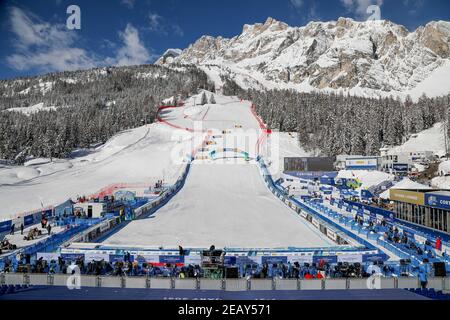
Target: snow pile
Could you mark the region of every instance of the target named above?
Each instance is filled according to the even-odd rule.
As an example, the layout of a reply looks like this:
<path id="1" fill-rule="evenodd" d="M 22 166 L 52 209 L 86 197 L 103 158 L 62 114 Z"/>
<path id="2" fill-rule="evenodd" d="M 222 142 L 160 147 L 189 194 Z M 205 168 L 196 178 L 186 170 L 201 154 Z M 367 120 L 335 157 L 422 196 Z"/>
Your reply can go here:
<path id="1" fill-rule="evenodd" d="M 412 136 L 407 142 L 400 146 L 394 147 L 389 151 L 390 154 L 397 153 L 422 152 L 425 151 L 432 151 L 435 155 L 441 156 L 445 155 L 445 141 L 443 132 L 443 123 L 437 123 L 431 128 L 423 131 L 417 134 Z"/>
<path id="2" fill-rule="evenodd" d="M 395 184 L 394 186 L 387 190 L 383 192 L 380 196 L 380 198 L 385 199 L 389 199 L 390 194 L 389 191 L 391 189 L 395 189 L 416 190 L 432 190 L 432 188 L 426 185 L 421 184 L 413 181 L 408 178 L 404 178 L 404 179 Z"/>
<path id="3" fill-rule="evenodd" d="M 443 65 L 435 70 L 432 74 L 413 89 L 408 92 L 415 102 L 425 93 L 429 97 L 434 97 L 446 95 L 449 93 L 448 87 L 441 84 L 447 83 L 449 78 L 450 72 L 450 61 L 445 61 Z"/>
<path id="4" fill-rule="evenodd" d="M 38 104 L 28 107 L 24 107 L 10 108 L 5 110 L 5 111 L 14 112 L 19 112 L 23 114 L 28 116 L 32 114 L 36 113 L 40 111 L 52 111 L 56 110 L 56 107 L 54 106 L 45 107 L 44 104 L 45 103 L 38 103 Z"/>
<path id="5" fill-rule="evenodd" d="M 450 175 L 450 161 L 444 161 L 440 163 L 438 169 L 438 173 L 441 177 L 442 176 Z"/>
<path id="6" fill-rule="evenodd" d="M 362 185 L 361 186 L 362 189 L 368 189 L 372 187 L 376 186 L 386 181 L 393 181 L 395 177 L 394 175 L 383 172 L 378 171 L 358 170 L 341 170 L 338 174 L 337 179 L 341 178 L 342 179 L 354 179 L 360 181 Z"/>
<path id="7" fill-rule="evenodd" d="M 435 188 L 437 189 L 450 190 L 450 176 L 445 176 L 443 177 L 437 177 L 433 179 L 432 180 L 431 185 Z"/>

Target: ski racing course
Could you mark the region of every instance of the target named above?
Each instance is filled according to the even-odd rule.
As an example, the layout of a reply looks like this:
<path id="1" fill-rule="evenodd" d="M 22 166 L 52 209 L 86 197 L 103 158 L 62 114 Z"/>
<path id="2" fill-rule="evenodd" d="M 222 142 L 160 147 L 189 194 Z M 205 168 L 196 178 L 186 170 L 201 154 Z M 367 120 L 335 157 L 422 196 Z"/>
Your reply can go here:
<path id="1" fill-rule="evenodd" d="M 180 245 L 191 248 L 207 248 L 212 245 L 224 248 L 280 248 L 295 247 L 299 248 L 328 247 L 337 245 L 318 231 L 270 193 L 254 160 L 257 156 L 257 145 L 260 139 L 260 125 L 252 113 L 250 103 L 223 97 L 216 105 L 192 106 L 187 102 L 184 107 L 164 108 L 160 115 L 161 120 L 175 130 L 186 130 L 199 135 L 210 132 L 204 144 L 199 148 L 184 187 L 165 206 L 149 217 L 131 222 L 125 227 L 104 241 L 105 246 L 148 246 L 170 248 L 176 248 Z"/>

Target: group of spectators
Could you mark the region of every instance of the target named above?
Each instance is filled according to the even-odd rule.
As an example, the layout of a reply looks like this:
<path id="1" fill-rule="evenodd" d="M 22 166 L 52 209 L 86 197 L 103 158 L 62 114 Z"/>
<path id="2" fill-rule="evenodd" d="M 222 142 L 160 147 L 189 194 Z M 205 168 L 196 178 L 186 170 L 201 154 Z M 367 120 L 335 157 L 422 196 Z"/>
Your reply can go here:
<path id="1" fill-rule="evenodd" d="M 204 269 L 198 265 L 189 265 L 183 266 L 172 264 L 155 265 L 143 262 L 133 261 L 127 255 L 123 260 L 112 262 L 103 260 L 86 262 L 81 258 L 74 261 L 66 261 L 60 257 L 49 262 L 42 258 L 30 263 L 30 256 L 22 256 L 14 263 L 8 259 L 2 267 L 0 263 L 0 272 L 21 272 L 55 274 L 69 274 L 77 267 L 81 274 L 101 276 L 139 276 L 185 278 L 201 278 L 207 276 Z M 375 264 L 377 268 L 373 270 L 373 265 L 365 266 L 359 263 L 345 263 L 329 264 L 322 261 L 318 263 L 271 263 L 238 265 L 238 276 L 242 278 L 269 279 L 273 278 L 296 279 L 350 278 L 363 278 L 371 276 L 374 270 L 378 270 L 386 276 L 391 276 L 397 272 L 391 265 Z M 222 275 L 226 278 L 228 268 L 222 267 Z"/>
<path id="2" fill-rule="evenodd" d="M 384 240 L 392 243 L 401 245 L 412 254 L 417 254 L 419 257 L 433 259 L 435 258 L 435 254 L 432 245 L 427 239 L 423 245 L 417 244 L 413 239 L 409 239 L 405 233 L 400 233 L 396 226 L 395 229 L 391 226 L 383 235 Z"/>

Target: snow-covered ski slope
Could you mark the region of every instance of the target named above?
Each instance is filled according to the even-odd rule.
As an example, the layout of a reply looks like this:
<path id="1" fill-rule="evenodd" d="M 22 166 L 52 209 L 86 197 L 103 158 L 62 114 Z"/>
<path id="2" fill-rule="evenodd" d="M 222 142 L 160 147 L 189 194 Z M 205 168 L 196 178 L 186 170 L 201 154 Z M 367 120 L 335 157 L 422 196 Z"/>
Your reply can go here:
<path id="1" fill-rule="evenodd" d="M 235 159 L 233 152 L 226 152 L 225 159 L 215 160 L 195 160 L 182 190 L 165 206 L 150 217 L 130 222 L 125 228 L 105 240 L 105 244 L 128 246 L 149 246 L 173 248 L 179 245 L 191 248 L 207 248 L 213 244 L 218 247 L 243 248 L 330 247 L 334 244 L 271 194 L 264 183 L 258 167 L 253 161 L 246 162 L 242 159 Z M 260 132 L 258 123 L 250 111 L 251 103 L 223 97 L 216 97 L 218 105 L 192 106 L 193 100 L 187 101 L 185 107 L 165 110 L 163 120 L 182 128 L 192 128 L 196 122 L 200 120 L 196 125 L 197 131 L 200 127 L 210 132 L 210 141 L 202 155 L 207 155 L 211 151 L 226 148 L 235 148 L 249 153 L 250 157 L 255 157 L 255 145 Z M 271 153 L 277 158 L 277 153 Z"/>
<path id="2" fill-rule="evenodd" d="M 22 212 L 29 211 L 61 203 L 70 198 L 75 199 L 79 196 L 92 194 L 111 184 L 120 183 L 147 183 L 151 185 L 163 177 L 168 184 L 175 182 L 184 166 L 178 162 L 172 163 L 171 154 L 175 147 L 181 146 L 187 150 L 190 146 L 191 133 L 185 132 L 179 132 L 175 140 L 173 136 L 173 130 L 162 124 L 156 123 L 120 133 L 102 146 L 88 154 L 71 160 L 57 160 L 53 162 L 41 163 L 15 167 L 5 166 L 0 166 L 0 220 Z"/>

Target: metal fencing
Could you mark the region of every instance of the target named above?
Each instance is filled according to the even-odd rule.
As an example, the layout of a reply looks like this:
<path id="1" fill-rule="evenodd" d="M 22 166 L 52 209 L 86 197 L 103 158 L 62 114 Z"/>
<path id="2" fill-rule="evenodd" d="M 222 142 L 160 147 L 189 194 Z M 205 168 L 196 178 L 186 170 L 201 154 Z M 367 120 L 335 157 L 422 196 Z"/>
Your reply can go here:
<path id="1" fill-rule="evenodd" d="M 369 285 L 369 279 L 364 278 L 332 279 L 313 279 L 309 280 L 283 279 L 190 279 L 137 277 L 121 277 L 80 275 L 76 276 L 56 274 L 58 275 L 34 274 L 5 273 L 0 275 L 0 284 L 7 285 L 64 286 L 73 285 L 77 284 L 81 287 L 126 288 L 168 289 L 191 290 L 211 290 L 244 291 L 252 290 L 257 291 L 280 290 L 353 290 L 374 288 Z M 420 284 L 417 278 L 395 278 L 381 277 L 376 288 L 377 289 L 398 289 L 419 288 Z M 450 291 L 450 277 L 444 278 L 429 278 L 427 287 L 437 290 Z"/>

